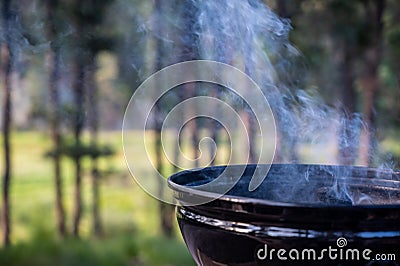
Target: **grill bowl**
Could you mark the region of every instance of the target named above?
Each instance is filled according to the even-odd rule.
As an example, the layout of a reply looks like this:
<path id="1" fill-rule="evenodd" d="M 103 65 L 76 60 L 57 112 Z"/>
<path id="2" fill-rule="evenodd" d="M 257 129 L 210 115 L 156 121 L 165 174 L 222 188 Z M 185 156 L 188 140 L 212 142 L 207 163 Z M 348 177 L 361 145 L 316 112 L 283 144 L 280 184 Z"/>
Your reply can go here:
<path id="1" fill-rule="evenodd" d="M 269 167 L 269 165 L 246 165 L 245 170 L 238 182 L 225 195 L 220 196 L 212 192 L 197 189 L 196 186 L 207 183 L 218 178 L 227 166 L 216 166 L 179 172 L 171 176 L 168 181 L 179 204 L 176 212 L 179 226 L 187 247 L 198 265 L 322 265 L 376 265 L 362 258 L 361 254 L 364 249 L 372 250 L 370 257 L 377 254 L 395 254 L 395 260 L 381 261 L 377 265 L 398 265 L 400 256 L 400 172 L 361 167 L 346 166 L 286 164 L 274 164 L 260 186 L 254 192 L 248 189 L 252 174 L 257 167 Z M 345 253 L 347 249 L 357 249 L 361 252 L 359 260 L 333 259 L 325 256 L 320 260 L 305 259 L 301 260 L 281 260 L 275 256 L 270 256 L 265 259 L 260 259 L 256 252 L 266 248 L 270 250 L 284 249 L 288 252 L 293 249 L 301 250 L 313 248 L 319 256 L 323 249 L 334 248 Z M 209 203 L 191 206 L 192 199 L 201 199 L 205 202 L 209 198 Z M 343 237 L 347 242 L 345 246 L 338 246 L 337 239 Z M 244 166 L 237 166 L 240 170 Z"/>

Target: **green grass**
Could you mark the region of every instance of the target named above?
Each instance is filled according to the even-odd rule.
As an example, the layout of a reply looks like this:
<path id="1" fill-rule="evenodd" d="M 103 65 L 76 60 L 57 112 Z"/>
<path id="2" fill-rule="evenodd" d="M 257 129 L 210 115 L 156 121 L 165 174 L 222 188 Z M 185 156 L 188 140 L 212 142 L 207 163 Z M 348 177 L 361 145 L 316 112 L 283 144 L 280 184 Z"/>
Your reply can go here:
<path id="1" fill-rule="evenodd" d="M 84 168 L 83 185 L 84 213 L 81 225 L 81 238 L 61 240 L 57 236 L 55 228 L 54 197 L 54 186 L 51 160 L 44 157 L 45 152 L 50 149 L 51 145 L 47 134 L 39 132 L 14 132 L 12 136 L 12 167 L 13 173 L 11 186 L 12 222 L 12 247 L 5 249 L 0 249 L 0 265 L 195 265 L 183 242 L 176 227 L 176 238 L 168 239 L 161 236 L 159 224 L 158 201 L 148 195 L 134 182 L 127 169 L 122 151 L 120 132 L 102 132 L 100 138 L 103 142 L 112 145 L 117 152 L 115 156 L 99 160 L 101 171 L 108 173 L 102 176 L 101 185 L 101 213 L 104 226 L 104 237 L 100 239 L 92 238 L 90 213 L 91 203 L 90 178 L 89 174 L 90 160 L 83 161 Z M 72 162 L 66 158 L 62 160 L 62 173 L 64 186 L 64 201 L 67 212 L 68 228 L 70 232 L 72 227 L 71 220 L 72 215 L 74 170 Z M 138 156 L 135 160 L 140 166 L 146 158 Z M 132 132 L 132 141 L 140 141 L 136 133 Z M 4 166 L 0 163 L 0 172 Z M 146 174 L 146 169 L 141 170 Z"/>

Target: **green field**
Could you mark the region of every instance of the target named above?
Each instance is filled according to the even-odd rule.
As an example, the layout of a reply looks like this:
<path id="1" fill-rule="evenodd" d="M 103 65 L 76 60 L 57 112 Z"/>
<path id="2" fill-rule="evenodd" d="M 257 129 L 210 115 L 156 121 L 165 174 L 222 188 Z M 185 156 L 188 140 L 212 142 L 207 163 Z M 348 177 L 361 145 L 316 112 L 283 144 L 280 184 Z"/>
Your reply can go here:
<path id="1" fill-rule="evenodd" d="M 55 229 L 54 196 L 55 195 L 51 160 L 43 156 L 51 146 L 47 132 L 17 132 L 12 134 L 12 146 L 13 172 L 11 188 L 12 220 L 12 246 L 7 249 L 0 249 L 0 265 L 195 265 L 188 252 L 176 226 L 176 237 L 172 239 L 163 238 L 160 233 L 158 211 L 158 201 L 149 196 L 135 183 L 127 170 L 122 151 L 120 132 L 101 132 L 100 139 L 106 143 L 111 144 L 115 149 L 117 155 L 100 160 L 100 166 L 103 173 L 101 183 L 101 212 L 104 229 L 104 237 L 97 239 L 92 237 L 90 212 L 91 202 L 90 180 L 89 171 L 90 161 L 84 161 L 83 193 L 84 203 L 84 213 L 81 225 L 81 236 L 79 240 L 70 238 L 63 240 L 58 238 Z M 73 227 L 71 223 L 74 170 L 72 162 L 66 158 L 62 161 L 64 187 L 64 198 L 67 211 L 68 228 L 71 233 Z M 144 158 L 139 156 L 135 159 L 139 165 Z M 132 133 L 132 140 L 139 139 Z M 0 164 L 1 173 L 4 165 Z"/>

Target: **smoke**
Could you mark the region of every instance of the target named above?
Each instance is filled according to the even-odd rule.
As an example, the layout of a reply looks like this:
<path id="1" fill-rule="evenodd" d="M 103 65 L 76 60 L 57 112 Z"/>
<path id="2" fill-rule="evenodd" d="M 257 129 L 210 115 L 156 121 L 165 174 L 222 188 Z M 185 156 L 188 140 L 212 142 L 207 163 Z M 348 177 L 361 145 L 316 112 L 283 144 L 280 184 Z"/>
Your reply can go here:
<path id="1" fill-rule="evenodd" d="M 251 77 L 262 89 L 271 106 L 276 120 L 280 143 L 277 150 L 278 162 L 297 162 L 301 159 L 295 154 L 301 144 L 307 144 L 310 154 L 307 162 L 314 163 L 329 163 L 338 162 L 331 158 L 321 158 L 320 154 L 321 146 L 326 145 L 333 139 L 340 139 L 337 148 L 348 151 L 346 155 L 354 164 L 359 142 L 360 132 L 364 125 L 359 115 L 355 114 L 346 114 L 325 104 L 317 91 L 299 88 L 297 72 L 301 72 L 303 66 L 296 63 L 301 60 L 301 53 L 290 43 L 288 38 L 291 27 L 289 21 L 280 18 L 261 2 L 257 0 L 250 1 L 190 1 L 193 10 L 197 10 L 198 19 L 194 28 L 198 30 L 195 34 L 197 42 L 193 44 L 200 52 L 200 58 L 213 60 L 226 63 L 241 69 Z M 299 67 L 299 71 L 292 70 Z"/>
<path id="2" fill-rule="evenodd" d="M 161 42 L 163 53 L 153 54 L 150 69 L 155 69 L 156 65 L 166 66 L 177 62 L 196 59 L 217 61 L 231 65 L 241 70 L 252 78 L 262 90 L 270 105 L 275 118 L 279 143 L 276 151 L 275 162 L 284 163 L 295 163 L 302 162 L 318 164 L 327 163 L 344 163 L 357 164 L 357 153 L 360 148 L 361 131 L 366 127 L 359 114 L 346 114 L 342 109 L 328 106 L 316 90 L 309 90 L 301 87 L 301 78 L 296 73 L 303 71 L 304 66 L 298 63 L 303 55 L 288 41 L 291 28 L 290 21 L 279 17 L 259 0 L 186 0 L 171 9 L 171 5 L 162 4 L 139 29 L 150 37 L 149 44 L 154 48 L 154 42 Z M 330 198 L 340 202 L 354 204 L 370 202 L 372 200 L 364 193 L 354 193 L 350 191 L 347 183 L 341 179 L 352 174 L 341 169 L 330 174 L 338 178 L 324 191 L 318 191 L 329 202 Z M 284 186 L 272 192 L 282 196 L 295 194 L 299 187 L 307 188 L 307 174 L 300 176 L 288 176 Z M 341 162 L 336 157 L 339 150 L 343 151 Z M 269 136 L 258 136 L 268 141 Z M 329 172 L 331 167 L 324 170 Z"/>

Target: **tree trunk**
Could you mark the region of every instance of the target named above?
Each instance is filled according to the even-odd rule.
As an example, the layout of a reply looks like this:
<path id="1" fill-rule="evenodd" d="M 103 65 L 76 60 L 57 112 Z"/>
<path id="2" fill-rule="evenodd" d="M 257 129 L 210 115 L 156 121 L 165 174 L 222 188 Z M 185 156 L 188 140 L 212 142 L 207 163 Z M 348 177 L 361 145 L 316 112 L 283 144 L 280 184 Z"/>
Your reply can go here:
<path id="1" fill-rule="evenodd" d="M 96 149 L 98 146 L 98 117 L 99 113 L 98 102 L 98 89 L 96 80 L 95 75 L 97 69 L 96 60 L 96 55 L 92 54 L 89 59 L 88 65 L 86 73 L 86 81 L 88 96 L 88 120 L 90 133 L 91 143 L 91 147 Z M 92 208 L 93 230 L 94 234 L 99 238 L 102 234 L 102 225 L 100 213 L 100 199 L 99 182 L 100 176 L 98 166 L 98 160 L 97 156 L 92 158 L 91 172 L 92 182 Z"/>
<path id="2" fill-rule="evenodd" d="M 355 134 L 357 125 L 354 124 L 353 117 L 356 111 L 356 107 L 357 97 L 354 85 L 353 65 L 353 57 L 351 51 L 347 48 L 348 44 L 343 44 L 342 47 L 338 53 L 340 52 L 338 66 L 342 83 L 341 90 L 341 99 L 343 106 L 343 112 L 344 112 L 339 135 L 338 156 L 338 160 L 340 164 L 349 165 L 354 165 L 357 158 L 358 140 L 359 136 Z"/>
<path id="3" fill-rule="evenodd" d="M 178 142 L 177 140 L 178 145 L 174 147 L 173 167 L 173 172 L 175 173 L 183 169 L 180 168 L 179 165 L 182 141 L 182 139 L 179 135 L 180 133 L 178 129 L 176 132 L 176 137 L 178 137 Z M 184 95 L 182 90 L 180 90 L 177 93 L 178 101 L 180 104 L 183 100 Z M 176 114 L 180 117 L 177 117 L 178 122 L 179 121 L 183 121 L 183 115 L 180 111 Z"/>
<path id="4" fill-rule="evenodd" d="M 376 119 L 375 114 L 376 100 L 380 85 L 379 76 L 379 67 L 381 62 L 382 54 L 383 21 L 383 14 L 385 7 L 385 0 L 377 0 L 366 3 L 366 19 L 368 20 L 373 19 L 374 25 L 372 34 L 373 36 L 372 44 L 367 49 L 365 54 L 366 60 L 366 65 L 365 73 L 361 79 L 361 84 L 364 91 L 364 99 L 363 114 L 367 127 L 367 129 L 363 137 L 362 149 L 360 151 L 361 163 L 364 165 L 369 165 L 372 163 L 376 148 L 375 125 L 375 121 Z M 371 7 L 367 4 L 373 5 Z"/>
<path id="5" fill-rule="evenodd" d="M 155 143 L 156 165 L 157 170 L 161 175 L 165 174 L 163 163 L 163 149 L 161 137 L 162 123 L 163 120 L 160 103 L 155 104 Z M 174 218 L 173 213 L 173 206 L 165 203 L 161 201 L 159 201 L 161 228 L 164 235 L 168 237 L 171 237 L 173 233 L 173 222 Z M 156 40 L 156 61 L 155 71 L 161 70 L 163 67 L 164 52 L 162 40 L 158 38 Z M 155 0 L 155 6 L 154 6 L 159 15 L 162 11 L 162 0 Z M 164 192 L 162 186 L 160 185 L 158 193 L 161 198 Z M 162 24 L 158 24 L 157 27 L 159 27 L 160 32 L 162 32 Z M 158 86 L 163 86 L 163 84 L 158 84 Z"/>
<path id="6" fill-rule="evenodd" d="M 360 162 L 362 165 L 369 166 L 372 162 L 376 147 L 375 138 L 375 111 L 377 92 L 378 94 L 379 82 L 378 77 L 374 75 L 375 70 L 375 66 L 369 65 L 367 70 L 368 76 L 363 77 L 361 83 L 363 87 L 364 91 L 364 98 L 363 115 L 367 127 L 362 138 L 362 143 L 360 151 Z"/>
<path id="7" fill-rule="evenodd" d="M 4 47 L 3 70 L 4 80 L 4 87 L 5 91 L 3 101 L 3 125 L 2 129 L 3 139 L 4 163 L 3 185 L 2 189 L 3 203 L 3 210 L 2 214 L 3 222 L 3 242 L 4 246 L 10 246 L 11 222 L 11 210 L 9 194 L 11 174 L 11 156 L 10 131 L 12 118 L 11 95 L 12 86 L 11 83 L 11 79 L 13 63 L 14 58 L 12 49 L 11 32 L 11 21 L 10 0 L 4 0 L 2 8 L 3 24 L 3 34 L 5 42 Z"/>
<path id="8" fill-rule="evenodd" d="M 61 172 L 60 144 L 61 138 L 59 126 L 60 117 L 59 112 L 60 106 L 58 89 L 58 85 L 60 77 L 60 48 L 57 42 L 57 28 L 55 15 L 58 4 L 58 0 L 48 0 L 48 14 L 49 28 L 48 32 L 49 38 L 52 42 L 50 54 L 51 59 L 50 66 L 50 79 L 49 83 L 50 105 L 50 116 L 51 136 L 53 144 L 54 155 L 53 160 L 54 177 L 56 197 L 55 205 L 56 211 L 57 229 L 60 236 L 65 237 L 66 233 L 65 218 L 65 211 L 63 203 L 63 196 Z"/>
<path id="9" fill-rule="evenodd" d="M 209 149 L 210 165 L 215 165 L 217 161 L 216 154 L 218 149 L 219 143 L 218 135 L 219 127 L 219 122 L 214 119 L 210 118 L 210 120 L 208 124 L 208 128 L 210 132 L 210 136 L 214 143 L 210 142 Z M 210 92 L 210 97 L 215 98 L 219 98 L 220 94 L 219 87 L 214 91 Z M 210 108 L 212 109 L 214 113 L 218 113 L 218 106 L 214 104 L 210 103 L 209 109 Z"/>
<path id="10" fill-rule="evenodd" d="M 276 0 L 277 10 L 279 16 L 285 18 L 287 18 L 289 16 L 287 6 L 286 0 Z"/>
<path id="11" fill-rule="evenodd" d="M 84 118 L 84 112 L 83 108 L 84 104 L 84 81 L 85 77 L 84 70 L 84 63 L 81 57 L 83 55 L 78 54 L 76 58 L 75 74 L 74 95 L 75 106 L 74 115 L 74 133 L 75 145 L 77 150 L 81 150 L 82 145 L 81 136 L 83 128 Z M 73 234 L 75 237 L 79 237 L 79 228 L 81 219 L 82 211 L 82 205 L 81 184 L 82 182 L 81 155 L 79 154 L 74 157 L 75 171 L 75 195 L 74 193 L 75 201 L 74 209 L 73 228 Z"/>
<path id="12" fill-rule="evenodd" d="M 400 127 L 400 101 L 397 101 L 396 112 L 395 117 L 395 121 L 396 125 Z M 400 67 L 399 65 L 397 72 L 397 82 L 398 86 L 397 99 L 400 99 Z"/>
<path id="13" fill-rule="evenodd" d="M 390 55 L 393 61 L 394 68 L 396 73 L 397 85 L 397 95 L 396 99 L 400 99 L 400 64 L 399 60 L 400 56 L 400 45 L 399 47 L 400 41 L 398 40 L 391 44 L 391 51 Z M 393 28 L 395 27 L 399 28 L 400 26 L 400 7 L 398 2 L 392 2 L 392 6 L 391 4 L 390 7 L 388 2 L 388 9 L 394 8 L 395 9 L 392 15 L 392 21 L 391 23 Z M 400 127 L 400 100 L 397 100 L 397 105 L 395 106 L 394 119 L 394 125 L 398 127 Z M 398 162 L 398 163 L 400 167 L 400 154 Z"/>
<path id="14" fill-rule="evenodd" d="M 155 106 L 155 145 L 156 165 L 156 169 L 159 174 L 164 175 L 165 169 L 164 171 L 163 158 L 163 148 L 161 136 L 162 123 L 162 119 L 161 108 L 158 102 Z M 174 221 L 173 212 L 173 206 L 163 202 L 159 200 L 160 216 L 162 233 L 167 237 L 171 237 L 173 233 L 173 219 Z M 161 199 L 164 192 L 162 187 L 160 184 L 158 192 L 159 199 L 160 197 Z"/>
<path id="15" fill-rule="evenodd" d="M 161 201 L 159 201 L 160 214 L 161 224 L 162 233 L 167 237 L 171 237 L 173 232 L 173 208 L 170 207 L 172 206 Z M 161 136 L 161 128 L 159 124 L 155 130 L 155 142 L 156 166 L 157 172 L 162 175 L 164 174 L 163 159 L 163 154 Z M 161 198 L 164 192 L 160 185 L 158 193 Z M 155 109 L 159 109 L 156 104 Z M 155 111 L 160 115 L 159 111 Z"/>
<path id="16" fill-rule="evenodd" d="M 180 61 L 199 60 L 199 52 L 196 43 L 198 43 L 198 36 L 196 33 L 197 30 L 195 25 L 197 20 L 196 16 L 198 16 L 196 7 L 189 1 L 185 1 L 185 5 L 182 19 L 183 27 L 181 33 L 182 46 L 181 49 L 182 54 L 180 59 L 182 60 Z M 199 167 L 199 160 L 198 160 L 200 153 L 198 146 L 199 142 L 199 129 L 198 120 L 194 117 L 196 117 L 197 113 L 196 106 L 194 105 L 186 111 L 187 118 L 195 118 L 187 124 L 190 132 L 192 149 L 193 153 L 194 165 L 195 168 Z M 182 85 L 182 89 L 184 90 L 184 99 L 188 99 L 196 96 L 197 84 L 193 82 Z M 189 75 L 192 73 L 181 73 L 184 75 Z"/>
<path id="17" fill-rule="evenodd" d="M 256 139 L 255 132 L 255 122 L 252 112 L 251 114 L 251 109 L 247 109 L 243 112 L 245 123 L 245 125 L 247 130 L 247 134 L 249 146 L 249 152 L 247 160 L 247 163 L 252 164 L 257 163 L 257 153 L 255 147 L 255 137 Z"/>
<path id="18" fill-rule="evenodd" d="M 195 105 L 192 105 L 188 111 L 187 109 L 187 117 L 190 118 L 194 118 L 186 125 L 189 127 L 191 138 L 191 143 L 193 155 L 194 164 L 193 167 L 197 169 L 200 165 L 200 155 L 199 142 L 200 140 L 199 133 L 198 118 L 196 118 L 197 113 L 197 109 Z M 189 99 L 195 97 L 196 97 L 196 87 L 197 87 L 195 83 L 187 83 L 183 85 L 186 96 L 185 99 Z"/>

